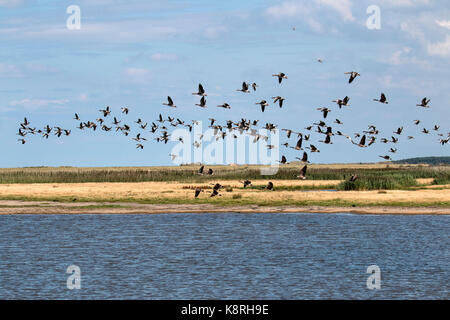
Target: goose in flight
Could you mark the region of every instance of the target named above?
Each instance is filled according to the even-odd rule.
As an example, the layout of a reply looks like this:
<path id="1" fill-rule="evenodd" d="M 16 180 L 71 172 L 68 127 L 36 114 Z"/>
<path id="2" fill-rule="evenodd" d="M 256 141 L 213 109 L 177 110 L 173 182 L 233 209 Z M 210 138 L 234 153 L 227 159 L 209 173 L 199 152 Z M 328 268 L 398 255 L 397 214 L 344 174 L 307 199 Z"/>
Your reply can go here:
<path id="1" fill-rule="evenodd" d="M 22 145 L 26 143 L 26 140 L 24 139 L 18 139 L 19 143 L 20 141 Z"/>
<path id="2" fill-rule="evenodd" d="M 339 125 L 343 125 L 344 123 L 338 119 L 337 119 L 333 122 Z"/>
<path id="3" fill-rule="evenodd" d="M 380 99 L 373 99 L 373 101 L 376 101 L 384 104 L 388 104 L 387 98 L 386 97 L 384 93 L 381 93 L 381 95 Z"/>
<path id="4" fill-rule="evenodd" d="M 307 165 L 306 165 L 300 170 L 300 174 L 296 177 L 301 179 L 303 180 L 307 179 L 306 178 Z"/>
<path id="5" fill-rule="evenodd" d="M 250 91 L 249 92 L 249 87 L 247 83 L 244 81 L 242 84 L 242 85 L 241 89 L 236 90 L 236 91 L 240 91 L 245 93 L 249 93 Z"/>
<path id="6" fill-rule="evenodd" d="M 334 144 L 331 142 L 331 138 L 330 135 L 327 135 L 324 141 L 320 140 L 322 141 L 318 141 L 326 144 Z"/>
<path id="7" fill-rule="evenodd" d="M 252 182 L 250 180 L 246 180 L 240 183 L 243 183 L 243 188 L 245 188 L 252 185 Z"/>
<path id="8" fill-rule="evenodd" d="M 141 150 L 145 147 L 141 144 L 137 144 L 136 147 L 138 150 L 140 147 Z"/>
<path id="9" fill-rule="evenodd" d="M 390 156 L 386 155 L 387 156 L 378 156 L 380 157 L 384 159 L 384 160 L 388 160 L 388 161 L 392 160 Z"/>
<path id="10" fill-rule="evenodd" d="M 323 114 L 324 119 L 326 118 L 329 112 L 331 112 L 331 110 L 330 109 L 321 107 L 322 108 L 317 108 L 317 110 L 321 111 Z"/>
<path id="11" fill-rule="evenodd" d="M 414 120 L 414 124 L 417 125 L 419 125 L 421 121 L 422 120 Z"/>
<path id="12" fill-rule="evenodd" d="M 231 109 L 230 105 L 227 103 L 224 103 L 224 104 L 216 106 L 219 107 L 226 109 Z"/>
<path id="13" fill-rule="evenodd" d="M 203 175 L 204 170 L 204 166 L 202 165 L 196 173 L 200 175 Z"/>
<path id="14" fill-rule="evenodd" d="M 350 99 L 347 95 L 344 99 L 333 100 L 332 102 L 334 102 L 338 105 L 341 110 L 342 106 L 351 106 L 348 103 Z"/>
<path id="15" fill-rule="evenodd" d="M 80 119 L 77 113 L 75 113 L 75 115 L 73 119 L 79 121 L 80 121 Z"/>
<path id="16" fill-rule="evenodd" d="M 354 142 L 353 143 L 358 146 L 361 147 L 368 147 L 365 145 L 366 141 L 366 135 L 363 135 L 358 144 Z"/>
<path id="17" fill-rule="evenodd" d="M 279 161 L 281 165 L 282 164 L 286 164 L 287 163 L 287 159 L 283 154 L 282 157 L 281 161 Z"/>
<path id="18" fill-rule="evenodd" d="M 199 188 L 196 188 L 195 191 L 195 198 L 196 198 L 201 194 L 199 193 L 204 192 L 204 190 Z"/>
<path id="19" fill-rule="evenodd" d="M 203 107 L 201 108 L 205 108 L 207 107 L 206 105 L 206 101 L 205 96 L 202 96 L 202 97 L 199 104 L 195 104 L 198 106 Z"/>
<path id="20" fill-rule="evenodd" d="M 355 182 L 358 178 L 359 177 L 355 174 L 352 174 L 352 175 L 349 180 L 351 182 Z"/>
<path id="21" fill-rule="evenodd" d="M 399 127 L 394 133 L 393 131 L 394 134 L 401 135 L 403 130 L 403 127 Z"/>
<path id="22" fill-rule="evenodd" d="M 357 72 L 352 71 L 350 72 L 345 72 L 345 74 L 349 74 L 350 76 L 348 83 L 350 83 L 348 84 L 352 83 L 357 76 L 359 76 L 361 75 Z"/>
<path id="23" fill-rule="evenodd" d="M 254 82 L 253 81 L 252 86 L 253 90 L 256 91 L 256 88 L 259 86 Z"/>
<path id="24" fill-rule="evenodd" d="M 200 85 L 199 83 L 198 92 L 194 93 L 192 93 L 192 95 L 196 95 L 203 96 L 201 97 L 207 96 L 203 87 L 201 83 Z"/>
<path id="25" fill-rule="evenodd" d="M 308 155 L 305 151 L 303 154 L 303 157 L 301 158 L 296 157 L 296 159 L 300 160 L 302 162 L 309 163 L 308 159 Z"/>
<path id="26" fill-rule="evenodd" d="M 275 104 L 277 102 L 279 103 L 279 107 L 282 108 L 283 104 L 283 101 L 286 99 L 281 97 L 281 96 L 275 96 L 277 97 L 272 97 L 273 101 L 274 99 L 273 103 Z"/>
<path id="27" fill-rule="evenodd" d="M 425 128 L 423 128 L 422 133 L 429 134 L 429 130 L 428 130 Z"/>
<path id="28" fill-rule="evenodd" d="M 430 99 L 428 99 L 425 97 L 424 97 L 421 102 L 422 103 L 415 105 L 418 106 L 426 108 L 428 108 L 431 106 L 428 106 L 428 104 L 430 101 Z"/>
<path id="29" fill-rule="evenodd" d="M 270 106 L 269 105 L 266 100 L 263 100 L 257 103 L 254 103 L 261 106 L 261 109 L 263 113 L 264 111 L 266 106 Z"/>
<path id="30" fill-rule="evenodd" d="M 122 113 L 127 114 L 129 113 L 129 109 L 126 107 L 122 107 L 121 109 Z"/>
<path id="31" fill-rule="evenodd" d="M 300 137 L 300 138 L 297 142 L 295 147 L 291 147 L 292 149 L 299 150 L 303 150 L 302 147 L 303 137 Z"/>
<path id="32" fill-rule="evenodd" d="M 310 147 L 306 147 L 306 148 L 311 150 L 311 152 L 320 152 L 320 150 L 315 147 L 315 146 L 311 144 Z"/>
<path id="33" fill-rule="evenodd" d="M 107 117 L 111 112 L 109 105 L 108 107 L 107 105 L 106 109 L 101 109 L 98 111 L 102 112 L 104 117 Z"/>
<path id="34" fill-rule="evenodd" d="M 167 97 L 168 103 L 164 103 L 162 104 L 170 107 L 176 108 L 176 104 L 175 106 L 174 103 L 171 97 L 169 96 Z"/>
<path id="35" fill-rule="evenodd" d="M 281 85 L 283 79 L 287 79 L 289 78 L 285 75 L 286 74 L 281 72 L 279 74 L 275 74 L 271 75 L 274 77 L 278 77 L 278 81 Z"/>

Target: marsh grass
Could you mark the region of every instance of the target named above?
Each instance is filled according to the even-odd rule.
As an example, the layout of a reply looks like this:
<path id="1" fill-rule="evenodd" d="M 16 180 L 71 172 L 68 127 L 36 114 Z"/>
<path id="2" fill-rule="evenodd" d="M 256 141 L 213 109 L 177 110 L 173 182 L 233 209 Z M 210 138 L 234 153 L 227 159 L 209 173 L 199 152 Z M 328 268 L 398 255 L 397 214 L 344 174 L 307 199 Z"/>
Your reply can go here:
<path id="1" fill-rule="evenodd" d="M 69 167 L 55 168 L 34 168 L 0 169 L 0 184 L 38 183 L 74 183 L 97 182 L 168 182 L 172 181 L 180 182 L 201 183 L 206 181 L 223 180 L 241 180 L 245 179 L 256 180 L 295 180 L 301 166 L 281 166 L 277 174 L 269 176 L 261 175 L 260 167 L 256 166 L 237 167 L 223 166 L 213 167 L 216 174 L 199 176 L 195 173 L 198 168 L 196 166 L 176 167 L 171 168 L 167 167 L 108 168 L 73 168 Z M 343 165 L 342 167 L 311 165 L 308 169 L 307 180 L 346 180 L 353 174 L 363 177 L 389 177 L 401 179 L 405 176 L 415 178 L 435 178 L 437 182 L 449 180 L 450 172 L 450 166 L 425 167 L 413 166 L 373 167 L 369 165 L 355 168 Z M 392 183 L 383 182 L 388 186 Z"/>
<path id="2" fill-rule="evenodd" d="M 397 190 L 406 189 L 418 186 L 416 179 L 411 175 L 397 175 L 385 176 L 364 176 L 353 182 L 347 180 L 343 182 L 338 185 L 338 189 L 342 191 L 355 191 L 378 190 Z"/>

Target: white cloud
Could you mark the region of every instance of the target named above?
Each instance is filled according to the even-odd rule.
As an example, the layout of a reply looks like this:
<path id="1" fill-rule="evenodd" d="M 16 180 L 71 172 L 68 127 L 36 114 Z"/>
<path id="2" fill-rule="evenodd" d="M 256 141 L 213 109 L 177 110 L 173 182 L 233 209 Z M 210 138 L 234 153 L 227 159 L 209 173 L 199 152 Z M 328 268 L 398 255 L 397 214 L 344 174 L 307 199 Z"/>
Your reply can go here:
<path id="1" fill-rule="evenodd" d="M 0 7 L 14 7 L 22 4 L 23 2 L 23 0 L 0 0 Z"/>
<path id="2" fill-rule="evenodd" d="M 436 23 L 440 26 L 445 28 L 450 29 L 450 20 L 436 20 Z"/>
<path id="3" fill-rule="evenodd" d="M 384 6 L 399 7 L 413 7 L 422 5 L 426 5 L 430 4 L 430 0 L 379 0 L 379 4 Z"/>
<path id="4" fill-rule="evenodd" d="M 159 53 L 155 53 L 151 55 L 151 59 L 154 60 L 168 60 L 170 61 L 177 60 L 177 58 L 178 58 L 176 54 Z"/>
<path id="5" fill-rule="evenodd" d="M 437 56 L 446 57 L 450 57 L 450 36 L 447 36 L 445 41 L 433 43 L 428 44 L 427 49 L 427 50 L 430 55 Z"/>
<path id="6" fill-rule="evenodd" d="M 22 78 L 24 75 L 20 68 L 15 65 L 11 64 L 6 64 L 0 63 L 0 78 Z"/>
<path id="7" fill-rule="evenodd" d="M 308 25 L 317 27 L 321 24 L 318 22 L 321 12 L 321 7 L 331 9 L 339 14 L 340 17 L 345 21 L 354 21 L 355 19 L 352 14 L 351 5 L 352 7 L 351 0 L 314 0 L 310 1 L 302 0 L 298 0 L 294 1 L 288 1 L 284 2 L 279 5 L 270 7 L 265 10 L 265 14 L 272 18 L 279 19 L 299 17 L 309 19 Z"/>
<path id="8" fill-rule="evenodd" d="M 22 107 L 28 109 L 36 109 L 44 107 L 61 107 L 69 102 L 69 100 L 67 99 L 23 99 L 21 100 L 17 100 L 11 101 L 9 105 L 13 107 Z"/>

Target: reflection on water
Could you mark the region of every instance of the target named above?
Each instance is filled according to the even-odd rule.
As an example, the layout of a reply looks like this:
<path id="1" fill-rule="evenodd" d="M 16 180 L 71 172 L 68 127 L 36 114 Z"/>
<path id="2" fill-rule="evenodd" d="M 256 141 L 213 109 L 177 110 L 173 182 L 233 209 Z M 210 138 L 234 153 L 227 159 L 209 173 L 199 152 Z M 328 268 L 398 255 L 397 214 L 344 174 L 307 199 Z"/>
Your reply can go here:
<path id="1" fill-rule="evenodd" d="M 449 298 L 450 260 L 450 216 L 381 216 L 310 214 L 229 214 L 101 215 L 22 215 L 0 216 L 0 298 L 106 299 L 110 298 L 173 299 L 247 299 L 404 298 L 427 298 L 438 299 Z M 368 290 L 366 268 L 374 263 L 381 268 L 381 290 Z M 81 268 L 81 290 L 68 290 L 66 268 L 74 264 Z"/>

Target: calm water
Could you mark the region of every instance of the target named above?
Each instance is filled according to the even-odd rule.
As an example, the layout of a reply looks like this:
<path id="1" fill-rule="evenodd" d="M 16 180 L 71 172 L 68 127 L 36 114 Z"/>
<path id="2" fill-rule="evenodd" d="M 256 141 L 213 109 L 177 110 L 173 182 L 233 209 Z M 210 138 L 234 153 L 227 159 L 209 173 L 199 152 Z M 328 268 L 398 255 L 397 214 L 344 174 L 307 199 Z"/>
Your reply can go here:
<path id="1" fill-rule="evenodd" d="M 450 216 L 367 216 L 343 214 L 332 215 L 306 214 L 168 214 L 164 215 L 26 215 L 0 216 L 0 298 L 49 299 L 111 299 L 135 298 L 146 299 L 310 299 L 340 298 L 344 299 L 427 298 L 438 299 L 449 298 L 450 264 Z M 381 268 L 381 290 L 370 290 L 366 288 L 367 266 L 376 264 Z M 81 290 L 67 290 L 67 267 L 74 264 L 81 268 Z"/>

